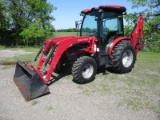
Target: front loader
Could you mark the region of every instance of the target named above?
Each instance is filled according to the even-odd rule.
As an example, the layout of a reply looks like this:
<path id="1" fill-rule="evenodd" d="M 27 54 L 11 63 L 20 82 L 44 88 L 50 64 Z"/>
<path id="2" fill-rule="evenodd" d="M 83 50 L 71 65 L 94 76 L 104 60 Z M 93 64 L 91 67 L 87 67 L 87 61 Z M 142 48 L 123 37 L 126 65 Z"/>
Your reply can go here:
<path id="1" fill-rule="evenodd" d="M 124 36 L 123 16 L 126 12 L 126 8 L 122 6 L 114 5 L 104 5 L 92 8 L 81 11 L 81 14 L 83 17 L 80 30 L 80 36 L 67 36 L 55 38 L 50 39 L 45 41 L 35 58 L 34 63 L 38 60 L 38 64 L 35 68 L 33 65 L 23 62 L 19 61 L 17 62 L 14 77 L 14 81 L 26 101 L 28 101 L 46 94 L 49 92 L 48 85 L 53 78 L 54 78 L 53 73 L 61 74 L 66 71 L 63 70 L 70 67 L 67 66 L 71 66 L 71 72 L 73 76 L 73 81 L 80 84 L 87 83 L 94 80 L 96 74 L 98 69 L 105 67 L 110 67 L 113 72 L 120 73 L 127 73 L 131 71 L 134 66 L 136 59 L 137 54 L 140 49 L 143 45 L 143 25 L 144 19 L 141 13 L 139 16 L 138 21 L 130 35 Z M 77 21 L 75 26 L 78 26 Z"/>

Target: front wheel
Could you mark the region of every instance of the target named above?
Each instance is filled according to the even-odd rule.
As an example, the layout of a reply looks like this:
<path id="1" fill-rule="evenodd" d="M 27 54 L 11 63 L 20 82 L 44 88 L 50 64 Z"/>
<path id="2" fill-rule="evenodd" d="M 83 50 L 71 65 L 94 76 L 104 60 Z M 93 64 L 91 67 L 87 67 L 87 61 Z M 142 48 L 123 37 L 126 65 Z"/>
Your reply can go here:
<path id="1" fill-rule="evenodd" d="M 87 83 L 93 81 L 95 76 L 97 72 L 97 66 L 95 60 L 93 58 L 86 56 L 82 56 L 84 57 L 81 57 L 75 61 L 75 63 L 73 65 L 72 69 L 73 81 L 77 83 L 82 84 Z"/>
<path id="2" fill-rule="evenodd" d="M 117 44 L 114 48 L 110 57 L 111 62 L 112 66 L 112 70 L 115 72 L 120 73 L 127 73 L 131 71 L 134 66 L 136 59 L 136 54 L 135 49 L 129 42 L 125 41 L 121 41 L 121 42 Z"/>

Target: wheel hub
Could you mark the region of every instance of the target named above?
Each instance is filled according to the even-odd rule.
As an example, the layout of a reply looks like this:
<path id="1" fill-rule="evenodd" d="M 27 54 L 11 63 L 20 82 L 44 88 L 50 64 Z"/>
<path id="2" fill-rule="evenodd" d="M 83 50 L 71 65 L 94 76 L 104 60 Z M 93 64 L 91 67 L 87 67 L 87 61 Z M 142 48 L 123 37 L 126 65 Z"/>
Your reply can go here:
<path id="1" fill-rule="evenodd" d="M 130 50 L 126 50 L 123 54 L 122 59 L 122 64 L 125 66 L 123 67 L 128 67 L 132 64 L 133 60 L 133 54 Z"/>
<path id="2" fill-rule="evenodd" d="M 93 74 L 94 70 L 93 65 L 89 64 L 86 64 L 82 69 L 82 76 L 86 79 L 90 78 Z"/>

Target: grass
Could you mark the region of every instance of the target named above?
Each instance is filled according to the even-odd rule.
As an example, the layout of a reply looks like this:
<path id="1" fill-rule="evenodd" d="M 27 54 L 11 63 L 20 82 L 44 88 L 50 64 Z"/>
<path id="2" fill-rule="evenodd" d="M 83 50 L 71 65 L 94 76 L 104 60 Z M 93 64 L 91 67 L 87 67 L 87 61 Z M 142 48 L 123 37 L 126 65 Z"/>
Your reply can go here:
<path id="1" fill-rule="evenodd" d="M 13 65 L 8 65 L 6 66 L 7 65 L 3 66 L 4 67 L 0 68 L 2 70 L 9 69 L 13 67 Z"/>
<path id="2" fill-rule="evenodd" d="M 0 60 L 0 64 L 4 64 L 13 65 L 18 61 L 21 60 L 19 61 L 23 61 L 32 62 L 37 53 L 39 49 L 40 48 L 33 48 L 29 47 L 31 48 L 10 48 L 8 49 L 13 51 L 18 50 L 23 50 L 29 52 L 34 52 L 30 54 L 21 55 L 12 57 L 3 57 L 5 58 L 1 57 Z"/>
<path id="3" fill-rule="evenodd" d="M 125 74 L 116 74 L 105 71 L 107 73 L 100 73 L 96 76 L 96 80 L 94 82 L 84 85 L 79 85 L 79 87 L 78 88 L 82 90 L 84 94 L 89 95 L 93 95 L 91 94 L 98 93 L 104 95 L 112 95 L 119 96 L 121 99 L 117 102 L 117 106 L 121 107 L 125 106 L 129 109 L 138 110 L 142 110 L 146 109 L 148 110 L 156 113 L 158 117 L 159 120 L 160 118 L 160 53 L 159 53 L 140 52 L 138 55 L 137 60 L 135 66 L 132 71 L 132 72 Z"/>
<path id="4" fill-rule="evenodd" d="M 68 36 L 77 36 L 77 32 L 54 32 L 53 35 L 55 37 Z"/>
<path id="5" fill-rule="evenodd" d="M 49 111 L 53 110 L 53 107 L 49 106 L 46 106 L 45 109 Z"/>
<path id="6" fill-rule="evenodd" d="M 39 103 L 41 102 L 35 100 L 31 102 L 31 105 L 34 106 L 38 104 Z"/>
<path id="7" fill-rule="evenodd" d="M 145 60 L 146 61 L 160 61 L 160 53 L 144 52 L 140 52 L 139 54 L 138 52 L 138 56 L 137 59 L 141 61 Z"/>
<path id="8" fill-rule="evenodd" d="M 5 47 L 0 45 L 0 50 L 5 49 Z"/>

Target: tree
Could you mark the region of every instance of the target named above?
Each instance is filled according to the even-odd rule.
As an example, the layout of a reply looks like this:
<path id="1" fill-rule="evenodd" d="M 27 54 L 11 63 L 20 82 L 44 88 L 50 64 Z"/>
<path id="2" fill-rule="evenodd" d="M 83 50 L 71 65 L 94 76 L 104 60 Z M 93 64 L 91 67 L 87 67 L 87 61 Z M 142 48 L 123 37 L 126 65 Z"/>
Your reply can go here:
<path id="1" fill-rule="evenodd" d="M 151 43 L 153 40 L 155 45 L 150 47 L 152 49 L 156 49 L 157 51 L 157 48 L 160 52 L 160 33 L 159 35 L 160 31 L 160 16 L 157 14 L 160 14 L 160 8 L 159 4 L 160 2 L 159 0 L 155 1 L 157 0 L 126 0 L 132 2 L 132 8 L 137 8 L 142 7 L 143 9 L 144 10 L 140 12 L 144 15 L 145 19 L 144 28 L 144 33 L 145 41 L 146 39 L 148 43 L 150 43 Z M 134 17 L 138 15 L 138 13 L 132 13 L 128 15 L 126 15 L 126 20 L 131 21 Z M 150 46 L 151 44 L 148 45 Z M 129 21 L 128 23 L 130 23 Z M 127 28 L 126 29 L 127 31 Z"/>
<path id="2" fill-rule="evenodd" d="M 24 39 L 23 43 L 24 41 L 25 45 L 28 45 L 26 46 L 36 44 L 37 46 L 37 44 L 42 42 L 43 39 L 41 38 L 47 38 L 48 36 L 52 36 L 53 34 L 51 33 L 53 33 L 52 29 L 54 28 L 50 28 L 47 30 L 39 27 L 39 24 L 35 23 L 31 23 L 28 28 L 24 29 L 20 34 L 21 37 L 22 35 Z M 40 40 L 37 40 L 38 39 Z"/>
<path id="3" fill-rule="evenodd" d="M 124 33 L 125 35 L 129 35 L 132 31 L 133 29 L 135 24 L 134 23 L 138 16 L 138 13 L 134 12 L 135 13 L 131 13 L 124 16 L 125 19 L 128 24 L 125 26 Z"/>
<path id="4" fill-rule="evenodd" d="M 10 19 L 8 15 L 7 14 L 7 8 L 5 4 L 4 5 L 4 0 L 0 0 L 0 42 L 1 44 L 5 44 L 7 39 L 9 34 L 10 34 L 10 31 L 6 32 L 8 29 L 9 31 L 9 21 Z M 5 37 L 6 39 L 6 40 L 4 39 Z"/>
<path id="5" fill-rule="evenodd" d="M 6 8 L 4 13 L 5 13 L 6 16 L 3 16 L 6 22 L 8 20 L 9 25 L 5 30 L 5 34 L 9 33 L 9 39 L 13 38 L 11 42 L 7 42 L 7 44 L 13 43 L 14 45 L 25 44 L 27 38 L 29 43 L 34 43 L 31 41 L 33 40 L 28 40 L 34 38 L 35 39 L 44 39 L 49 36 L 54 29 L 55 28 L 51 25 L 51 21 L 55 20 L 54 19 L 54 17 L 50 15 L 56 8 L 45 0 L 0 0 L 2 4 L 2 7 Z M 29 31 L 33 26 L 37 28 L 34 29 L 34 34 L 30 32 L 26 32 L 27 30 Z M 4 35 L 3 36 L 3 40 L 4 38 L 6 39 Z M 0 22 L 3 24 L 1 21 Z M 32 31 L 33 33 L 33 28 Z"/>

